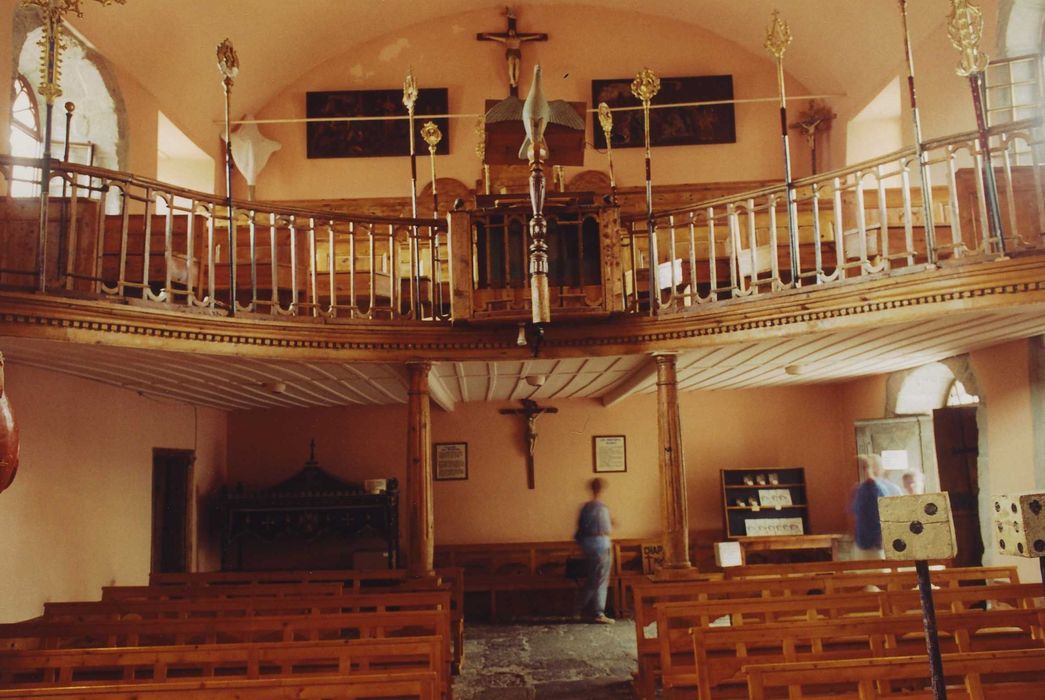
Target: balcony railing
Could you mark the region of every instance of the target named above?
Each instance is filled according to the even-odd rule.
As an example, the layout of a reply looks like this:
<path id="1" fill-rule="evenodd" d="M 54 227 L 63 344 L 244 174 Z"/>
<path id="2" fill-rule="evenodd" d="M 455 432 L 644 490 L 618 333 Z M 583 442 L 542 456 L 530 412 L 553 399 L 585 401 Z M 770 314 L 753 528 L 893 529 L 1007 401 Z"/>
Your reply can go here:
<path id="1" fill-rule="evenodd" d="M 479 225 L 490 211 L 454 211 L 448 224 L 439 220 L 365 216 L 291 208 L 259 202 L 234 201 L 230 217 L 223 198 L 99 168 L 52 162 L 52 191 L 65 194 L 49 198 L 46 237 L 39 236 L 40 199 L 6 198 L 0 253 L 0 286 L 106 298 L 163 308 L 184 307 L 215 314 L 241 313 L 333 319 L 396 319 L 438 321 L 528 316 L 528 295 L 506 256 L 506 292 L 490 292 L 491 281 L 482 276 Z M 599 246 L 563 247 L 576 265 L 597 265 L 599 272 L 564 278 L 558 314 L 626 312 L 673 316 L 705 305 L 785 290 L 992 258 L 1043 247 L 1045 192 L 1042 181 L 1040 118 L 991 127 L 992 155 L 1002 223 L 1001 236 L 992 236 L 976 133 L 963 133 L 925 143 L 930 181 L 924 184 L 913 147 L 867 162 L 794 182 L 798 239 L 789 236 L 786 188 L 783 184 L 654 213 L 655 235 L 649 236 L 646 217 L 618 220 L 613 205 L 596 204 Z M 15 172 L 40 172 L 41 161 L 0 155 L 0 172 L 10 180 Z M 929 187 L 933 226 L 928 228 L 921 187 Z M 1030 165 L 1017 165 L 1015 154 L 1031 157 Z"/>
<path id="2" fill-rule="evenodd" d="M 1034 155 L 1041 152 L 1041 119 L 1029 119 L 990 128 L 991 150 L 1003 224 L 1000 237 L 988 235 L 988 200 L 981 174 L 983 161 L 975 131 L 923 143 L 928 163 L 929 183 L 922 183 L 917 154 L 913 147 L 850 167 L 797 180 L 794 184 L 798 236 L 793 242 L 788 233 L 787 190 L 784 184 L 653 214 L 653 236 L 645 216 L 625 218 L 621 241 L 626 309 L 668 314 L 690 310 L 700 305 L 794 287 L 803 287 L 863 276 L 878 275 L 976 257 L 983 258 L 1042 247 L 1045 230 L 1045 197 L 1042 164 Z M 921 187 L 930 187 L 933 227 L 927 228 Z M 1016 166 L 1016 154 L 1030 158 L 1030 165 Z"/>
<path id="3" fill-rule="evenodd" d="M 446 223 L 435 220 L 363 216 L 295 209 L 257 202 L 233 202 L 231 218 L 224 199 L 120 172 L 53 161 L 51 192 L 65 192 L 49 201 L 44 288 L 124 298 L 224 312 L 236 311 L 313 317 L 441 319 L 448 318 Z M 41 263 L 38 237 L 22 235 L 17 251 L 10 244 L 0 274 L 0 284 L 9 287 L 40 287 Z M 37 226 L 40 204 L 38 199 L 8 199 L 7 238 L 12 239 L 19 224 Z M 34 172 L 39 179 L 40 160 L 1 156 L 0 167 L 4 174 Z"/>

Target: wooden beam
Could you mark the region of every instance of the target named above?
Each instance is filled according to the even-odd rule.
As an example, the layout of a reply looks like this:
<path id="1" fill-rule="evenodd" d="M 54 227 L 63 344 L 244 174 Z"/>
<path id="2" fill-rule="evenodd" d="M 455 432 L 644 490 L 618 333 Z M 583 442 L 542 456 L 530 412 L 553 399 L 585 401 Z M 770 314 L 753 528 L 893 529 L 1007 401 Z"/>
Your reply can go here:
<path id="1" fill-rule="evenodd" d="M 654 356 L 650 356 L 625 377 L 603 394 L 600 400 L 604 407 L 608 407 L 632 395 L 645 384 L 656 378 L 658 362 Z"/>
<path id="2" fill-rule="evenodd" d="M 429 383 L 431 363 L 426 361 L 407 363 L 410 378 L 407 419 L 408 424 L 406 477 L 407 487 L 407 503 L 409 515 L 408 532 L 408 569 L 411 577 L 424 578 L 434 577 L 434 537 L 431 430 L 430 420 Z"/>
<path id="3" fill-rule="evenodd" d="M 678 400 L 676 365 L 677 359 L 674 354 L 659 354 L 655 356 L 657 371 L 659 462 L 662 485 L 662 524 L 664 551 L 664 562 L 662 566 L 669 573 L 692 568 L 689 558 L 688 508 L 685 465 L 681 435 L 681 424 Z"/>

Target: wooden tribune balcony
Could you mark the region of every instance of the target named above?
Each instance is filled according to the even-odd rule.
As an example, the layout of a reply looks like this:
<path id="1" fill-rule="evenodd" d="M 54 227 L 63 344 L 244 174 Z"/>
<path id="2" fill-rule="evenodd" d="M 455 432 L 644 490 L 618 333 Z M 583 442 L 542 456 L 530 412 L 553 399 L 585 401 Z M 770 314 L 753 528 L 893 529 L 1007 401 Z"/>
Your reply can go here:
<path id="1" fill-rule="evenodd" d="M 230 218 L 224 199 L 113 171 L 53 162 L 52 192 L 65 192 L 48 200 L 46 236 L 39 235 L 40 199 L 5 198 L 0 203 L 0 295 L 23 315 L 66 327 L 125 316 L 163 336 L 206 326 L 210 338 L 255 334 L 250 344 L 351 350 L 365 356 L 369 347 L 391 348 L 405 357 L 455 355 L 470 347 L 498 354 L 526 352 L 515 347 L 515 325 L 529 318 L 527 200 L 518 196 L 477 197 L 477 207 L 452 211 L 446 221 L 346 214 L 254 202 L 234 202 Z M 865 309 L 875 294 L 921 298 L 929 290 L 964 288 L 979 303 L 1008 303 L 988 288 L 1039 300 L 1040 284 L 1012 285 L 1020 279 L 1041 280 L 1045 209 L 1039 121 L 1024 121 L 991 129 L 1002 226 L 1001 236 L 991 234 L 974 133 L 958 134 L 926 145 L 930 170 L 928 218 L 914 149 L 794 183 L 796 238 L 791 241 L 784 186 L 774 186 L 655 212 L 652 233 L 644 216 L 623 215 L 615 204 L 579 192 L 548 195 L 553 323 L 546 345 L 547 353 L 633 352 L 635 347 L 676 349 L 703 326 L 720 333 L 743 328 L 756 315 L 764 326 L 781 325 L 798 310 L 824 304 Z M 40 165 L 39 161 L 2 156 L 0 168 L 7 177 Z"/>

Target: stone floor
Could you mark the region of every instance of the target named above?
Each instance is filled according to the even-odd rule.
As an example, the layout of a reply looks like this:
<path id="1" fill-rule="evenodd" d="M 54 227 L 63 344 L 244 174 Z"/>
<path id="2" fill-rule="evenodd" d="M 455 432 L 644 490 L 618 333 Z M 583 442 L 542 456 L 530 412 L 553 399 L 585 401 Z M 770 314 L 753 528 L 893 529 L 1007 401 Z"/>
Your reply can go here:
<path id="1" fill-rule="evenodd" d="M 632 671 L 637 667 L 634 625 L 624 619 L 611 626 L 552 619 L 534 621 L 527 624 L 495 625 L 469 624 L 466 628 L 464 669 L 454 682 L 454 700 L 608 700 L 633 698 L 630 682 Z"/>

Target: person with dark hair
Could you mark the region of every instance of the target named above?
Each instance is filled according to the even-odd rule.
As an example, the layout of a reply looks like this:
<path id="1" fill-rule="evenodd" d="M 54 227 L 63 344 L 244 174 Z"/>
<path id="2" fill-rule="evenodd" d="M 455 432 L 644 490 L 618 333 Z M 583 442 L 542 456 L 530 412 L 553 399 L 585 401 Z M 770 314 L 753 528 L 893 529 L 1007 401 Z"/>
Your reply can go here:
<path id="1" fill-rule="evenodd" d="M 602 624 L 612 624 L 614 620 L 606 616 L 605 611 L 608 583 L 612 559 L 611 538 L 611 520 L 608 507 L 601 501 L 600 497 L 605 488 L 605 482 L 600 478 L 593 478 L 589 485 L 593 497 L 583 505 L 580 511 L 574 538 L 583 551 L 587 566 L 587 576 L 584 586 L 579 592 L 575 609 L 579 616 L 591 607 L 594 622 Z"/>

